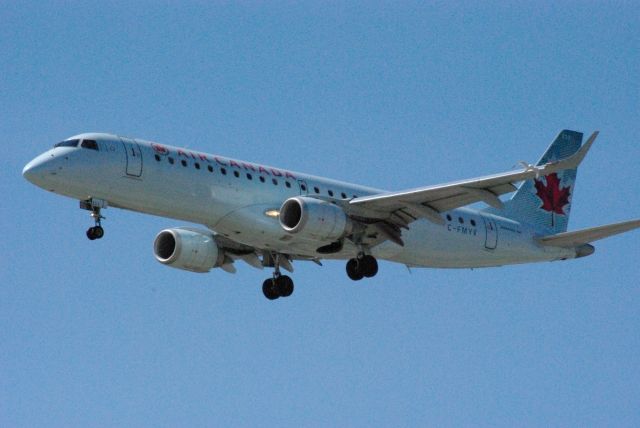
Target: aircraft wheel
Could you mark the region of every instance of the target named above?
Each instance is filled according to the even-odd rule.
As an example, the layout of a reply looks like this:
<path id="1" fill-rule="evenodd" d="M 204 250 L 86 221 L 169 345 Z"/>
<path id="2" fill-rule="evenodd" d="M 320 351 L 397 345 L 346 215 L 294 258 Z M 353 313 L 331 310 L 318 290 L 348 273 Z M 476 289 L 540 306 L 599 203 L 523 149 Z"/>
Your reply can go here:
<path id="1" fill-rule="evenodd" d="M 92 229 L 94 229 L 94 233 L 95 239 L 101 239 L 104 235 L 104 229 L 100 226 L 96 226 Z"/>
<path id="2" fill-rule="evenodd" d="M 377 261 L 374 256 L 369 255 L 365 255 L 360 262 L 361 269 L 363 276 L 368 278 L 372 277 L 376 275 L 378 271 L 378 265 Z"/>
<path id="3" fill-rule="evenodd" d="M 276 283 L 276 287 L 279 293 L 279 297 L 288 297 L 293 293 L 294 289 L 294 285 L 293 281 L 289 276 L 283 275 L 278 278 Z"/>
<path id="4" fill-rule="evenodd" d="M 94 227 L 90 227 L 86 232 L 86 235 L 89 240 L 95 240 L 96 238 L 95 228 Z"/>
<path id="5" fill-rule="evenodd" d="M 347 262 L 346 267 L 346 271 L 349 278 L 355 281 L 361 280 L 364 276 L 361 267 L 361 263 L 357 259 L 353 258 Z"/>
<path id="6" fill-rule="evenodd" d="M 275 285 L 275 281 L 271 278 L 267 278 L 263 283 L 262 290 L 265 297 L 270 300 L 274 300 L 278 298 L 280 295 L 276 286 Z"/>
<path id="7" fill-rule="evenodd" d="M 93 226 L 95 227 L 91 227 L 86 231 L 86 235 L 89 240 L 93 240 L 100 239 L 104 236 L 104 229 L 100 226 Z"/>

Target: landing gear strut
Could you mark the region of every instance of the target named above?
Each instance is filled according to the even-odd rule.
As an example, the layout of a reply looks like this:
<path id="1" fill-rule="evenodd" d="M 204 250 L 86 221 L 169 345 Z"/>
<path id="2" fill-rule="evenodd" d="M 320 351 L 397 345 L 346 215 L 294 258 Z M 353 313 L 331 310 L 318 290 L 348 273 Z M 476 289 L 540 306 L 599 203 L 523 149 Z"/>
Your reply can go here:
<path id="1" fill-rule="evenodd" d="M 292 279 L 286 275 L 281 275 L 280 270 L 280 255 L 276 255 L 274 263 L 275 269 L 272 278 L 268 278 L 263 282 L 262 291 L 266 298 L 270 300 L 274 300 L 280 297 L 288 297 L 294 292 L 294 284 Z"/>
<path id="2" fill-rule="evenodd" d="M 101 208 L 106 207 L 106 202 L 104 201 L 90 199 L 92 200 L 84 201 L 80 201 L 80 207 L 87 210 L 91 211 L 90 216 L 94 219 L 95 225 L 94 227 L 90 227 L 86 232 L 86 235 L 89 240 L 93 240 L 100 239 L 104 236 L 104 230 L 101 224 L 101 220 L 105 218 L 101 214 Z"/>
<path id="3" fill-rule="evenodd" d="M 347 274 L 351 280 L 358 281 L 365 277 L 369 278 L 375 276 L 378 271 L 378 264 L 376 258 L 370 255 L 359 254 L 358 257 L 349 260 L 346 265 Z"/>

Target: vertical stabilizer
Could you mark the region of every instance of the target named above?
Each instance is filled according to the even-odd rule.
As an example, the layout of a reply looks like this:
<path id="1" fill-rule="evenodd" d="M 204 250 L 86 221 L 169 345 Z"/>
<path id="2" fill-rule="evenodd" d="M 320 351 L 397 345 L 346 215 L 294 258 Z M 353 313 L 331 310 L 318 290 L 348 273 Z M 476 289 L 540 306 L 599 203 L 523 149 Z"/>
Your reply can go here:
<path id="1" fill-rule="evenodd" d="M 523 182 L 511 199 L 506 202 L 504 208 L 499 214 L 533 225 L 541 229 L 549 230 L 556 234 L 567 230 L 572 198 L 577 174 L 577 168 L 564 170 Z M 583 133 L 563 129 L 558 135 L 539 161 L 537 166 L 566 158 L 578 151 L 582 143 Z"/>

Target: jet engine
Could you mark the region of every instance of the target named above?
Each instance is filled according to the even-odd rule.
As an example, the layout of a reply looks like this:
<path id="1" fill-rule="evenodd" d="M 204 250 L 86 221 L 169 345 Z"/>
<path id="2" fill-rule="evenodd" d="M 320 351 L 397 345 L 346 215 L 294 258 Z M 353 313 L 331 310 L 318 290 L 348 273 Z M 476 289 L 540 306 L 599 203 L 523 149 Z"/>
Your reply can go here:
<path id="1" fill-rule="evenodd" d="M 293 234 L 298 234 L 305 238 L 324 241 L 327 240 L 335 240 L 343 237 L 347 234 L 351 232 L 352 226 L 351 221 L 342 208 L 332 203 L 308 197 L 301 196 L 287 199 L 280 208 L 279 217 L 279 221 L 282 228 L 286 231 Z"/>
<path id="2" fill-rule="evenodd" d="M 218 246 L 213 236 L 210 232 L 184 228 L 163 229 L 156 237 L 154 243 L 154 253 L 155 257 L 159 262 L 175 268 L 196 272 L 204 273 L 215 267 L 221 266 L 224 260 L 224 253 Z"/>

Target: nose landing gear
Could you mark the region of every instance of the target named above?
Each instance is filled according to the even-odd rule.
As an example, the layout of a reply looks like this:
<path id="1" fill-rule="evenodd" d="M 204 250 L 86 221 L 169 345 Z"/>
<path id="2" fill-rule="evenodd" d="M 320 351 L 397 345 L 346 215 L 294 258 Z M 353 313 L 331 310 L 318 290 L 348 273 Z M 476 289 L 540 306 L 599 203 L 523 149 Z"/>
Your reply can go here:
<path id="1" fill-rule="evenodd" d="M 106 218 L 101 215 L 101 208 L 106 208 L 107 206 L 106 201 L 99 200 L 93 199 L 88 200 L 80 202 L 80 208 L 91 211 L 90 216 L 94 219 L 95 225 L 94 227 L 90 227 L 86 232 L 86 235 L 89 240 L 93 240 L 100 239 L 104 236 L 104 230 L 101 224 L 101 220 Z"/>
<path id="2" fill-rule="evenodd" d="M 89 228 L 86 232 L 87 238 L 90 240 L 101 239 L 104 235 L 104 231 L 102 227 L 98 224 L 98 225 Z"/>

